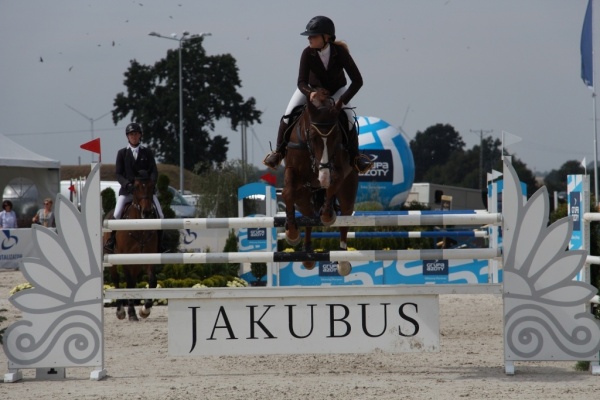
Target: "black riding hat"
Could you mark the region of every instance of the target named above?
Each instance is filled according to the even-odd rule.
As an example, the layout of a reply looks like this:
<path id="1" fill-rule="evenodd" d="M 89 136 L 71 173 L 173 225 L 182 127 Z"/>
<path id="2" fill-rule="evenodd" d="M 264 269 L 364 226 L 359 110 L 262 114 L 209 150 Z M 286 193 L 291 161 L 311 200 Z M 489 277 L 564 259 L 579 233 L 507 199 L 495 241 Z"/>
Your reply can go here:
<path id="1" fill-rule="evenodd" d="M 304 36 L 321 35 L 327 34 L 331 36 L 331 41 L 335 41 L 335 26 L 333 22 L 330 18 L 323 16 L 316 16 L 311 19 L 306 26 L 306 30 L 300 34 Z"/>
<path id="2" fill-rule="evenodd" d="M 125 131 L 126 135 L 127 135 L 132 132 L 138 132 L 141 134 L 143 133 L 142 130 L 141 126 L 137 123 L 131 123 L 127 125 Z"/>

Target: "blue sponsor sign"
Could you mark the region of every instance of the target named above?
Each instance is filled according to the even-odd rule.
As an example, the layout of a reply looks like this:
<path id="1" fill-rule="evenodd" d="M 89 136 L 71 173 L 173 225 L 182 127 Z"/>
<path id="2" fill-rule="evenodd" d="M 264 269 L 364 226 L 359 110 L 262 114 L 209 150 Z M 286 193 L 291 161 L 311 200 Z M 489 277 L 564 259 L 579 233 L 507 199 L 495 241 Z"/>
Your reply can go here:
<path id="1" fill-rule="evenodd" d="M 449 269 L 449 265 L 448 260 L 423 260 L 423 275 L 425 282 L 437 282 L 441 281 L 446 282 L 448 281 Z"/>
<path id="2" fill-rule="evenodd" d="M 248 228 L 247 232 L 248 236 L 247 238 L 248 240 L 249 241 L 266 240 L 267 231 L 266 228 Z"/>
<path id="3" fill-rule="evenodd" d="M 333 277 L 333 276 L 338 277 L 340 276 L 338 272 L 337 266 L 338 266 L 336 262 L 319 262 L 318 269 L 319 267 L 319 276 L 324 277 L 324 276 Z"/>
<path id="4" fill-rule="evenodd" d="M 573 218 L 573 231 L 581 231 L 581 224 L 580 217 L 581 211 L 580 192 L 572 192 L 569 196 L 569 213 Z"/>

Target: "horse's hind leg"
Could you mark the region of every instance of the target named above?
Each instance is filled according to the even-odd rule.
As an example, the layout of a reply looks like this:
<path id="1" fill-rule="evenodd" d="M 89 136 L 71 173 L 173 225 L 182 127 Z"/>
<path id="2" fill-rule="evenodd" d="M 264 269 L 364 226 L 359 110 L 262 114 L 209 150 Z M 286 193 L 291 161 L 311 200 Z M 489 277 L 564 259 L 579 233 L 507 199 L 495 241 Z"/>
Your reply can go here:
<path id="1" fill-rule="evenodd" d="M 128 300 L 128 305 L 127 312 L 129 321 L 139 321 L 139 320 L 136 314 L 135 307 L 135 300 L 131 299 Z"/>
<path id="2" fill-rule="evenodd" d="M 128 289 L 132 289 L 136 288 L 136 282 L 137 270 L 135 266 L 132 266 L 124 268 L 124 272 L 126 281 L 126 286 Z M 128 303 L 127 312 L 129 321 L 137 321 L 139 320 L 136 314 L 135 307 L 135 300 L 129 298 Z"/>
<path id="3" fill-rule="evenodd" d="M 338 272 L 341 276 L 345 276 L 349 275 L 352 269 L 351 263 L 347 261 L 340 261 L 337 268 Z M 347 239 L 348 227 L 341 227 L 340 230 L 340 251 L 347 251 Z"/>
<path id="4" fill-rule="evenodd" d="M 311 237 L 312 228 L 310 227 L 306 227 L 305 230 L 304 248 L 304 252 L 309 253 L 313 251 Z M 315 261 L 308 261 L 308 260 L 302 262 L 303 266 L 308 270 L 312 270 L 315 266 Z"/>

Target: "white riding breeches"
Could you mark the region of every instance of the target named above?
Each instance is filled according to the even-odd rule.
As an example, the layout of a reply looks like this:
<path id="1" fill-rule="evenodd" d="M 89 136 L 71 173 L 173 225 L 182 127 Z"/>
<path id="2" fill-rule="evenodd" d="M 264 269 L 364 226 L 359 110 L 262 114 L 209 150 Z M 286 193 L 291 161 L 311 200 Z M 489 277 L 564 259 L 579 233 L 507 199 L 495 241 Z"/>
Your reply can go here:
<path id="1" fill-rule="evenodd" d="M 125 206 L 127 203 L 132 201 L 133 197 L 132 195 L 119 195 L 115 208 L 113 216 L 114 219 L 120 219 Z M 159 219 L 164 219 L 164 215 L 161 208 L 160 204 L 156 195 L 153 195 L 153 201 L 159 215 Z"/>
<path id="2" fill-rule="evenodd" d="M 288 115 L 292 112 L 295 107 L 306 104 L 306 96 L 298 89 L 296 89 L 291 98 L 284 115 Z M 343 109 L 346 113 L 349 126 L 351 130 L 355 120 L 353 111 L 350 109 Z M 340 88 L 332 97 L 336 102 L 346 90 L 346 87 Z M 284 117 L 284 121 L 287 125 L 289 123 L 289 119 Z M 352 106 L 349 104 L 344 104 L 344 107 L 350 108 Z"/>

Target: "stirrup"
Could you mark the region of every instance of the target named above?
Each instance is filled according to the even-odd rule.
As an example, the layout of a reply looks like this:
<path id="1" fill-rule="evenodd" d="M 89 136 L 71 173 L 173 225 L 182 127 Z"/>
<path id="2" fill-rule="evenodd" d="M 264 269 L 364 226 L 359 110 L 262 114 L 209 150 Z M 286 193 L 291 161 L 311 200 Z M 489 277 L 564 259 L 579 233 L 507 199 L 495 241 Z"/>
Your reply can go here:
<path id="1" fill-rule="evenodd" d="M 282 154 L 276 151 L 273 151 L 267 155 L 264 159 L 262 163 L 271 169 L 276 170 L 277 168 L 281 163 L 283 159 L 284 158 Z M 270 158 L 275 158 L 271 160 L 267 160 Z"/>
<path id="2" fill-rule="evenodd" d="M 106 243 L 103 248 L 105 253 L 110 254 L 114 254 L 115 244 L 116 244 L 115 241 L 112 241 L 111 243 L 110 238 Z"/>
<path id="3" fill-rule="evenodd" d="M 372 161 L 367 155 L 363 154 L 358 154 L 354 159 L 354 167 L 358 173 L 363 174 L 367 172 L 373 167 L 373 163 Z M 361 160 L 369 164 L 365 165 L 361 168 L 360 166 Z"/>

